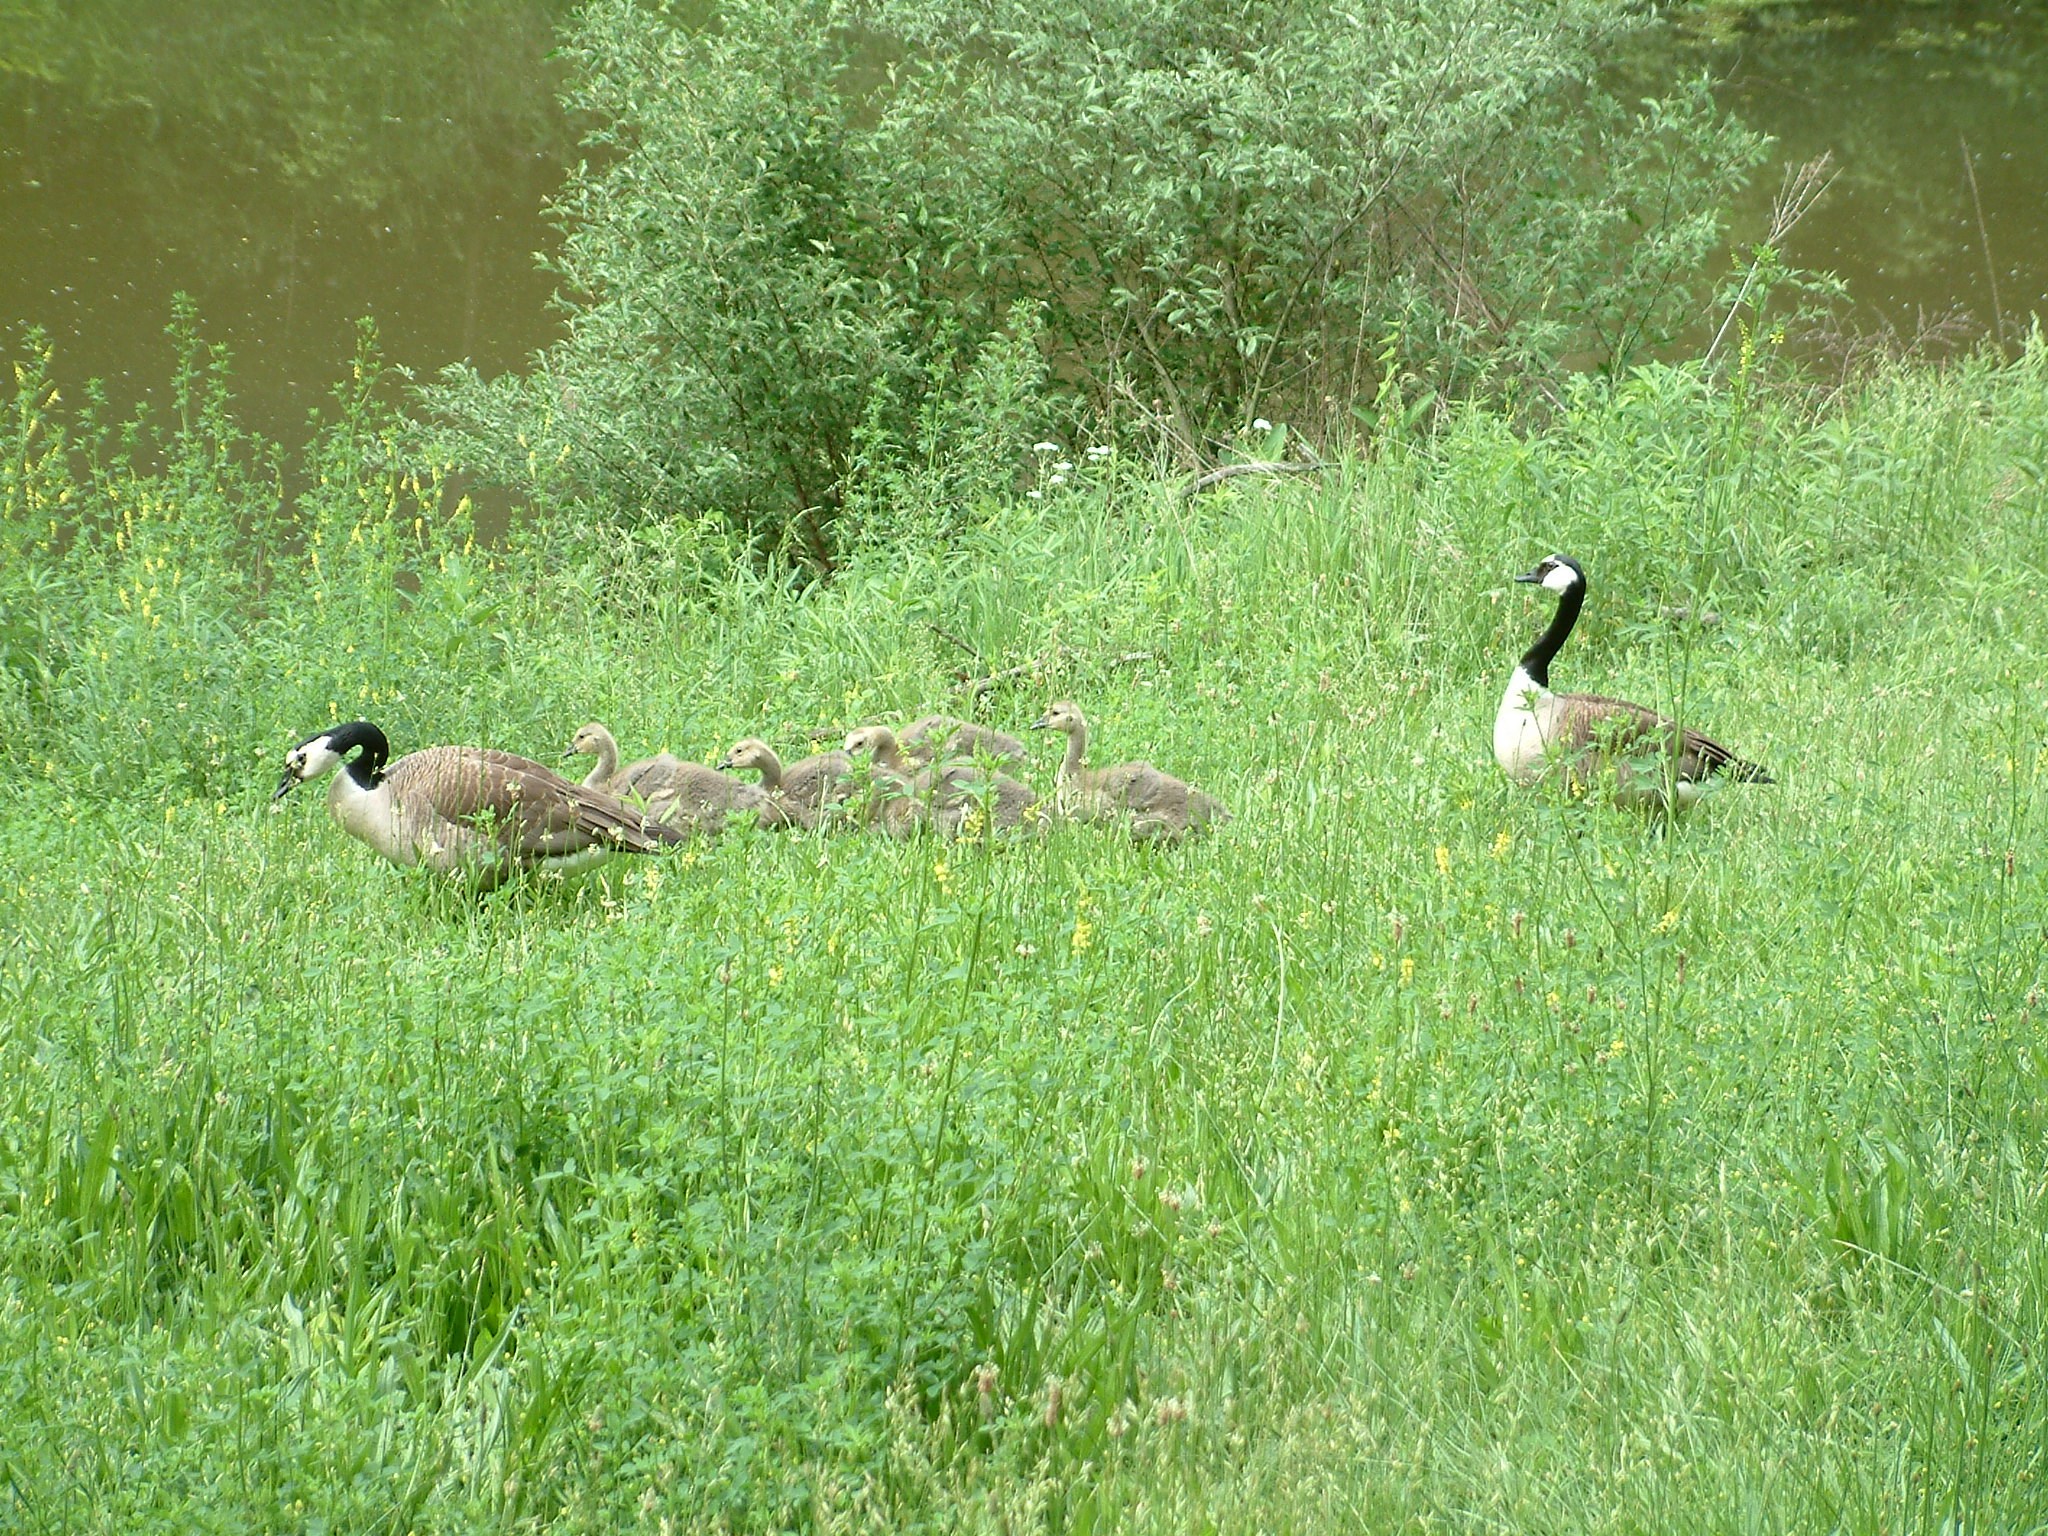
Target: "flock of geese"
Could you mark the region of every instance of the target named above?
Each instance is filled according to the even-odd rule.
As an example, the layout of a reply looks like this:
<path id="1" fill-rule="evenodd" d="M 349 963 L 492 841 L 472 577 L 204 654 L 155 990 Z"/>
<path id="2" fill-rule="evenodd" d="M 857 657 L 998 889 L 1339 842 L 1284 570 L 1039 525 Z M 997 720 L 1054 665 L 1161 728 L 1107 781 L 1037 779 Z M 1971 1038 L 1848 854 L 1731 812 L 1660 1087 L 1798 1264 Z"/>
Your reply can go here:
<path id="1" fill-rule="evenodd" d="M 867 827 L 901 839 L 929 830 L 946 837 L 1046 828 L 1059 820 L 1108 824 L 1146 842 L 1173 842 L 1231 819 L 1219 800 L 1144 761 L 1088 768 L 1088 722 L 1077 705 L 1061 700 L 1031 727 L 1063 733 L 1067 743 L 1050 798 L 1042 800 L 1021 777 L 1029 757 L 1019 738 L 981 724 L 930 714 L 901 731 L 875 723 L 853 730 L 841 748 L 785 765 L 767 742 L 751 736 L 736 743 L 716 768 L 662 754 L 621 766 L 617 741 L 602 723 L 582 726 L 564 754 L 596 759 L 580 784 L 529 758 L 482 747 L 437 745 L 391 761 L 385 733 L 367 720 L 332 727 L 291 748 L 274 798 L 335 772 L 327 803 L 340 828 L 392 862 L 467 877 L 487 891 L 521 870 L 582 870 L 619 853 L 646 854 L 696 837 L 715 836 L 742 815 L 762 827 L 821 831 Z M 1516 581 L 1538 584 L 1560 596 L 1553 620 L 1512 673 L 1493 727 L 1495 760 L 1520 785 L 1558 776 L 1576 791 L 1609 774 L 1619 804 L 1667 810 L 1690 805 L 1712 777 L 1769 784 L 1768 772 L 1641 705 L 1600 695 L 1551 692 L 1548 669 L 1577 620 L 1588 586 L 1581 566 L 1555 554 Z"/>
<path id="2" fill-rule="evenodd" d="M 390 761 L 388 741 L 380 727 L 363 720 L 331 728 L 291 748 L 275 798 L 339 769 L 328 795 L 329 811 L 342 829 L 394 863 L 469 877 L 486 891 L 523 869 L 577 872 L 619 853 L 649 853 L 697 837 L 716 836 L 741 815 L 762 827 L 827 831 L 868 827 L 902 839 L 930 829 L 945 837 L 1045 828 L 1060 820 L 1121 826 L 1142 842 L 1173 841 L 1230 820 L 1219 800 L 1144 761 L 1090 769 L 1085 762 L 1089 726 L 1078 706 L 1062 700 L 1032 727 L 1065 733 L 1066 750 L 1049 800 L 1004 769 L 1024 770 L 1029 754 L 1019 738 L 983 725 L 931 714 L 898 733 L 881 724 L 861 726 L 841 748 L 785 765 L 767 742 L 751 736 L 736 743 L 716 768 L 662 754 L 621 766 L 617 741 L 605 725 L 593 722 L 576 731 L 566 754 L 597 760 L 580 784 L 527 757 L 477 746 L 435 746 Z"/>

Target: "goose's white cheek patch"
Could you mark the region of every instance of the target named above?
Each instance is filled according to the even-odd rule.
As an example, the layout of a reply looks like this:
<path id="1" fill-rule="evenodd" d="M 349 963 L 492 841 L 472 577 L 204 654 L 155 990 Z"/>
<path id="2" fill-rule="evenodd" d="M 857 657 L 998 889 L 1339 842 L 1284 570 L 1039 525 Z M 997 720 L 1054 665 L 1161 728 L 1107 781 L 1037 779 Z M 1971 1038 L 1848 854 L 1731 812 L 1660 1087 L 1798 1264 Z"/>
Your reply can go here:
<path id="1" fill-rule="evenodd" d="M 1567 566 L 1556 566 L 1547 573 L 1543 579 L 1542 584 L 1546 589 L 1562 594 L 1576 584 L 1577 578 L 1574 572 Z"/>
<path id="2" fill-rule="evenodd" d="M 287 765 L 301 781 L 314 780 L 330 772 L 340 764 L 342 757 L 331 748 L 328 738 L 322 737 L 299 748 L 295 754 L 287 759 Z"/>

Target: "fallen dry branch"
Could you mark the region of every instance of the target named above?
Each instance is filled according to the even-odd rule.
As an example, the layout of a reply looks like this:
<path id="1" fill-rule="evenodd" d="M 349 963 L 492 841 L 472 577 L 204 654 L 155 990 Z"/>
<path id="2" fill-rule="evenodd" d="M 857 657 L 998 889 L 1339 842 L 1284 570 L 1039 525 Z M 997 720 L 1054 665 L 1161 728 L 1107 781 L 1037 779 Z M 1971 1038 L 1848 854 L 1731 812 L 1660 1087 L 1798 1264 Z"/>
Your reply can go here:
<path id="1" fill-rule="evenodd" d="M 1265 461 L 1261 460 L 1235 463 L 1220 466 L 1198 476 L 1186 485 L 1181 494 L 1189 498 L 1226 481 L 1245 475 L 1256 474 L 1277 476 L 1310 473 L 1324 467 L 1318 460 Z"/>

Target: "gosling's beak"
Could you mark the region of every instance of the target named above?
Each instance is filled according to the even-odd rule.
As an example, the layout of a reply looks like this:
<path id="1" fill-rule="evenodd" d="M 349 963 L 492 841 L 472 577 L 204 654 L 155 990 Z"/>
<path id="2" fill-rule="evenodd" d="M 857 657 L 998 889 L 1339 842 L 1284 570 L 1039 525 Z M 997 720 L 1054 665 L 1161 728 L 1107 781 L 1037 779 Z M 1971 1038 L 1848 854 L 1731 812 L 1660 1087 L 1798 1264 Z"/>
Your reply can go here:
<path id="1" fill-rule="evenodd" d="M 1527 584 L 1541 584 L 1544 575 L 1539 568 L 1513 578 L 1515 582 Z"/>
<path id="2" fill-rule="evenodd" d="M 302 782 L 294 771 L 287 769 L 278 787 L 272 797 L 273 802 L 280 800 Z"/>
<path id="3" fill-rule="evenodd" d="M 1034 730 L 1044 729 L 1049 727 L 1050 723 L 1048 719 L 1042 718 L 1032 723 L 1026 728 Z"/>
<path id="4" fill-rule="evenodd" d="M 577 750 L 573 745 L 564 750 L 561 756 L 565 759 L 571 758 L 580 755 Z"/>
<path id="5" fill-rule="evenodd" d="M 733 765 L 733 760 L 732 756 L 728 754 L 720 759 L 716 766 L 719 771 L 723 772 L 730 771 Z"/>

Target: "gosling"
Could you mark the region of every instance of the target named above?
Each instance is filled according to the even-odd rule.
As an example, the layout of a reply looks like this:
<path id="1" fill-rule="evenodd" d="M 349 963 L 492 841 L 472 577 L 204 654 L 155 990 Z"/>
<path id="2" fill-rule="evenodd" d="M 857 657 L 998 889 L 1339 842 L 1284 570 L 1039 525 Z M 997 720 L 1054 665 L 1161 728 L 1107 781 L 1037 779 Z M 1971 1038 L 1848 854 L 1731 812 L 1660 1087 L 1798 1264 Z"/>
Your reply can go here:
<path id="1" fill-rule="evenodd" d="M 1070 701 L 1058 701 L 1030 728 L 1055 730 L 1067 735 L 1067 748 L 1057 775 L 1054 803 L 1058 815 L 1083 822 L 1109 821 L 1127 824 L 1134 838 L 1150 842 L 1172 842 L 1231 820 L 1230 810 L 1214 797 L 1142 760 L 1092 770 L 1084 766 L 1089 727 L 1081 710 Z"/>
<path id="2" fill-rule="evenodd" d="M 900 840 L 916 834 L 927 818 L 927 810 L 913 783 L 912 766 L 905 758 L 894 732 L 884 725 L 863 726 L 849 734 L 843 747 L 849 756 L 867 755 L 872 758 L 869 792 L 860 812 L 863 821 Z"/>
<path id="3" fill-rule="evenodd" d="M 762 823 L 794 826 L 809 830 L 826 823 L 835 811 L 853 796 L 852 759 L 842 750 L 805 757 L 785 769 L 775 751 L 761 738 L 749 737 L 738 741 L 717 766 L 724 771 L 756 770 L 761 776 L 759 788 L 769 799 L 778 821 L 765 816 Z"/>
<path id="4" fill-rule="evenodd" d="M 617 742 L 606 726 L 593 721 L 578 730 L 564 756 L 593 755 L 597 762 L 583 782 L 586 788 L 601 790 L 644 805 L 650 817 L 684 831 L 712 837 L 722 832 L 731 813 L 752 813 L 759 820 L 779 820 L 767 793 L 759 787 L 698 763 L 683 761 L 666 752 L 619 767 Z"/>

